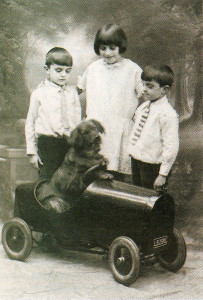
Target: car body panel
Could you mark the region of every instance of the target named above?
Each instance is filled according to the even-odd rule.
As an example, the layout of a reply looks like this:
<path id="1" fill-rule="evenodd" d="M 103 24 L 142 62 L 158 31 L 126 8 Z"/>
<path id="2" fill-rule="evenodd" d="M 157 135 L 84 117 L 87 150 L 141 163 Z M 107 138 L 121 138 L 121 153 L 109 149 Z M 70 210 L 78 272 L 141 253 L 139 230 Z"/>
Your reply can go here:
<path id="1" fill-rule="evenodd" d="M 144 254 L 149 254 L 154 253 L 167 246 L 169 236 L 173 229 L 174 221 L 174 201 L 169 195 L 165 194 L 157 195 L 155 191 L 135 186 L 131 184 L 116 180 L 98 180 L 91 183 L 81 196 L 75 200 L 75 206 L 70 209 L 67 213 L 59 214 L 53 213 L 43 208 L 37 201 L 34 194 L 36 183 L 22 184 L 16 188 L 15 207 L 15 215 L 26 221 L 29 226 L 35 231 L 46 232 L 52 228 L 56 235 L 62 235 L 69 239 L 80 239 L 107 249 L 115 238 L 119 236 L 127 236 L 135 242 Z"/>

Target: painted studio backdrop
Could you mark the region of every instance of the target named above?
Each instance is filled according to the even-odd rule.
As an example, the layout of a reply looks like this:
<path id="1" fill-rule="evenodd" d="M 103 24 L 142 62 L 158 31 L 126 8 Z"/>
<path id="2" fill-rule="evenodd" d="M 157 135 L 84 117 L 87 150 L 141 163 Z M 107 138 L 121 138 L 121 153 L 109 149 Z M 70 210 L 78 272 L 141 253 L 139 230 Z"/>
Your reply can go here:
<path id="1" fill-rule="evenodd" d="M 195 0 L 102 0 L 26 0 L 1 0 L 0 5 L 0 142 L 2 152 L 1 156 L 0 187 L 0 217 L 2 221 L 12 214 L 13 204 L 13 191 L 19 175 L 13 179 L 13 174 L 4 174 L 10 172 L 24 173 L 24 167 L 16 169 L 8 170 L 7 161 L 10 156 L 5 154 L 6 149 L 19 149 L 24 153 L 25 143 L 24 138 L 23 121 L 26 117 L 29 104 L 29 97 L 31 92 L 44 78 L 44 61 L 46 52 L 54 46 L 59 46 L 67 48 L 73 56 L 73 69 L 71 73 L 71 84 L 75 85 L 78 77 L 90 63 L 97 58 L 93 48 L 94 38 L 97 30 L 105 24 L 112 23 L 120 24 L 126 33 L 128 40 L 128 45 L 125 57 L 129 58 L 139 64 L 142 68 L 149 64 L 169 64 L 175 72 L 175 82 L 169 97 L 171 103 L 178 112 L 180 119 L 180 151 L 174 167 L 169 187 L 169 193 L 175 197 L 177 214 L 177 221 L 191 235 L 196 238 L 201 238 L 201 177 L 201 125 L 202 119 L 201 70 L 202 66 L 200 57 L 201 45 L 201 0 Z"/>

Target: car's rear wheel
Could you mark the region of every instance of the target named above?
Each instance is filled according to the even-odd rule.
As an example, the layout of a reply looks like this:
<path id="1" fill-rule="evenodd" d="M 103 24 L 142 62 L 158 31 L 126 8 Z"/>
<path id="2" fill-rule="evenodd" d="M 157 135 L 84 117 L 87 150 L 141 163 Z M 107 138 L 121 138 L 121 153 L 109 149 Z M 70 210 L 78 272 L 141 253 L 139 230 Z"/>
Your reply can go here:
<path id="1" fill-rule="evenodd" d="M 184 264 L 186 259 L 186 246 L 185 241 L 182 235 L 178 230 L 174 228 L 172 237 L 170 239 L 168 247 L 164 250 L 158 253 L 157 256 L 157 260 L 162 267 L 168 270 L 173 272 L 177 272 Z"/>
<path id="2" fill-rule="evenodd" d="M 140 268 L 140 255 L 139 250 L 137 246 L 132 239 L 129 238 L 124 236 L 123 236 L 116 238 L 112 243 L 110 247 L 109 254 L 109 264 L 113 275 L 116 281 L 122 284 L 127 286 L 133 283 L 134 283 L 138 276 Z"/>
<path id="3" fill-rule="evenodd" d="M 12 259 L 23 261 L 28 257 L 32 249 L 32 236 L 31 231 L 29 227 L 25 221 L 19 218 L 14 218 L 4 224 L 2 231 L 2 243 L 6 253 Z"/>

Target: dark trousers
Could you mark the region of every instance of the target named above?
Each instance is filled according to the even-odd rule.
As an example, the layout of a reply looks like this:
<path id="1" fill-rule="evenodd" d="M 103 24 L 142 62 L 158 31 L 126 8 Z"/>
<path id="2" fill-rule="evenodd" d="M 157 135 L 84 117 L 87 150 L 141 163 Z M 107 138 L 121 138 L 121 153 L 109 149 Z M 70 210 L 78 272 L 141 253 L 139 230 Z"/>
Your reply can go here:
<path id="1" fill-rule="evenodd" d="M 51 136 L 41 135 L 38 139 L 38 154 L 44 165 L 40 165 L 39 175 L 39 179 L 41 180 L 46 179 L 50 179 L 54 173 L 59 167 L 62 163 L 64 159 L 69 147 L 66 138 L 60 137 L 55 137 Z"/>
<path id="2" fill-rule="evenodd" d="M 156 178 L 158 177 L 160 168 L 160 164 L 152 164 L 143 162 L 135 159 L 131 157 L 131 163 L 132 177 L 132 181 L 134 185 L 136 185 L 148 188 L 153 189 L 153 185 Z"/>

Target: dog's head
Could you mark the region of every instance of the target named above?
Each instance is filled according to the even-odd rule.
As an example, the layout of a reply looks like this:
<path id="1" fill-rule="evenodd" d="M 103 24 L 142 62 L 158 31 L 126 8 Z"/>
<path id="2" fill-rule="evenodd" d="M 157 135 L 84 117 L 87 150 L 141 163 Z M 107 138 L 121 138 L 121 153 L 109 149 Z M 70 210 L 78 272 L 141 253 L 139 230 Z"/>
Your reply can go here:
<path id="1" fill-rule="evenodd" d="M 101 123 L 95 120 L 91 119 L 92 120 L 87 120 L 83 121 L 71 132 L 70 139 L 70 144 L 76 151 L 81 153 L 85 156 L 93 156 L 97 155 L 100 150 L 101 140 L 101 134 L 105 132 L 104 128 L 101 124 Z"/>

